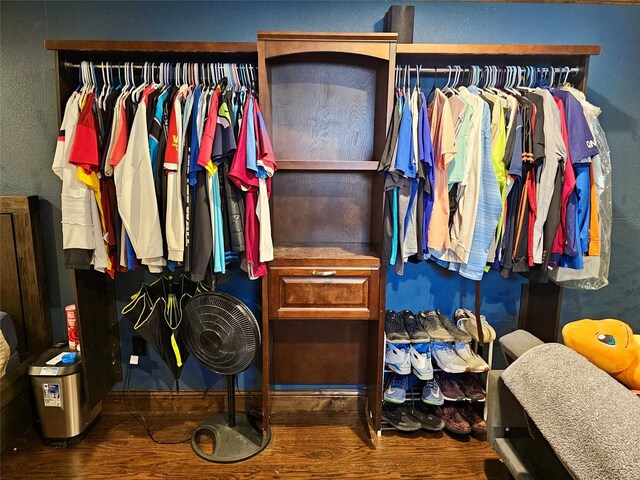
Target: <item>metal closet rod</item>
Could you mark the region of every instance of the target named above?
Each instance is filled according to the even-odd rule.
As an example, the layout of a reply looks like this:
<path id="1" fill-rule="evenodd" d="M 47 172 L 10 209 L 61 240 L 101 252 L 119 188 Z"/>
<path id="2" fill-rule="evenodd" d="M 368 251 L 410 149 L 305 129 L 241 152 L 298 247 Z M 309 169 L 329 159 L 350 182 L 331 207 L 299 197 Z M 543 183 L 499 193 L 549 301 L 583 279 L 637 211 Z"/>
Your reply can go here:
<path id="1" fill-rule="evenodd" d="M 419 73 L 456 73 L 455 65 L 450 68 L 448 67 L 423 67 L 419 69 Z M 554 72 L 563 74 L 567 73 L 567 67 L 554 67 Z M 577 67 L 571 67 L 568 72 L 570 74 L 576 74 L 581 70 Z M 469 67 L 465 67 L 457 71 L 464 73 L 468 73 L 472 71 Z M 543 72 L 547 72 L 549 69 L 549 67 L 535 67 Z M 410 72 L 416 72 L 418 69 L 417 67 L 409 67 L 408 70 Z M 398 65 L 398 68 L 404 70 L 406 66 Z"/>
<path id="2" fill-rule="evenodd" d="M 186 64 L 201 65 L 218 64 L 222 65 L 233 64 L 235 62 L 149 62 L 147 67 L 156 68 L 161 68 L 159 64 L 162 63 L 175 65 L 179 63 L 182 65 Z M 131 64 L 132 62 L 119 62 L 115 63 L 109 62 L 109 66 L 107 67 L 106 62 L 94 63 L 93 66 L 94 69 L 111 68 L 125 68 L 125 63 Z M 63 63 L 64 69 L 80 68 L 80 64 L 66 61 Z M 137 70 L 142 70 L 146 67 L 142 64 L 133 63 L 133 68 Z M 236 63 L 236 65 L 251 65 L 256 71 L 258 67 L 254 64 L 245 62 Z"/>

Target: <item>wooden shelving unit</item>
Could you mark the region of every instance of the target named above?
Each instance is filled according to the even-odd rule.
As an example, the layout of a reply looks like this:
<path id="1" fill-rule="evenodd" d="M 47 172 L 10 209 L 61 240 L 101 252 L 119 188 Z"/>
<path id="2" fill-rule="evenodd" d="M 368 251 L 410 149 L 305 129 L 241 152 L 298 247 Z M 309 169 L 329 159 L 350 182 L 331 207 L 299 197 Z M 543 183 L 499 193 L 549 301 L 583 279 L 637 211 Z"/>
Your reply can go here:
<path id="1" fill-rule="evenodd" d="M 191 42 L 46 40 L 45 47 L 56 52 L 57 84 L 60 109 L 77 84 L 77 72 L 65 68 L 65 62 L 92 61 L 174 62 L 259 61 L 260 104 L 272 138 L 279 170 L 273 179 L 272 210 L 275 259 L 270 265 L 270 275 L 263 280 L 263 408 L 265 429 L 270 419 L 270 391 L 275 381 L 299 383 L 343 383 L 366 384 L 373 430 L 380 431 L 386 270 L 381 266 L 382 198 L 383 178 L 375 172 L 382 151 L 393 102 L 393 74 L 396 63 L 429 66 L 487 64 L 579 67 L 576 85 L 585 92 L 590 56 L 600 54 L 600 46 L 584 45 L 396 44 L 396 34 L 383 33 L 283 32 L 258 32 L 258 42 Z M 120 378 L 118 332 L 113 288 L 104 275 L 93 271 L 73 271 L 81 343 L 92 353 L 83 358 L 85 389 L 90 407 L 100 401 Z M 520 323 L 541 338 L 548 339 L 556 325 L 534 327 L 536 319 L 558 316 L 561 289 L 552 285 L 525 284 L 526 295 Z M 304 92 L 306 79 L 328 87 L 320 91 L 306 91 L 308 95 L 292 95 L 292 91 Z M 337 116 L 331 105 L 339 105 L 353 117 Z M 479 311 L 479 285 L 476 286 L 476 311 Z M 284 328 L 273 328 L 283 319 L 287 319 Z M 340 364 L 325 361 L 331 357 L 341 359 Z M 326 113 L 322 117 L 308 113 L 317 111 Z M 353 102 L 346 110 L 343 102 Z"/>

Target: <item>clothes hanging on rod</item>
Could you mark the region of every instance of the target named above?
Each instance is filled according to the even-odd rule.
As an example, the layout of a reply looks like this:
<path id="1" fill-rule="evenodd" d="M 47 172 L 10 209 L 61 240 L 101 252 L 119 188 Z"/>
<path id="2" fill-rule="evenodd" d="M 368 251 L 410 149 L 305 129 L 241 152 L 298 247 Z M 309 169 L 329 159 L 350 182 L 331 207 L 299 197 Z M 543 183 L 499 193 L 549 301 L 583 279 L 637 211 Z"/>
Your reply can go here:
<path id="1" fill-rule="evenodd" d="M 277 167 L 255 92 L 255 67 L 235 64 L 125 64 L 116 69 L 109 63 L 98 65 L 82 61 L 79 67 L 79 85 L 68 100 L 59 134 L 53 169 L 62 181 L 63 245 L 67 267 L 103 271 L 114 277 L 116 271 L 128 271 L 144 264 L 153 274 L 182 267 L 196 282 L 225 272 L 227 264 L 236 260 L 252 279 L 266 274 L 264 263 L 273 258 L 268 201 L 271 179 Z"/>
<path id="2" fill-rule="evenodd" d="M 610 165 L 606 140 L 597 119 L 599 109 L 588 103 L 582 93 L 567 84 L 569 76 L 580 72 L 577 68 L 496 66 L 431 68 L 402 66 L 397 68 L 393 114 L 378 171 L 385 175 L 383 262 L 395 266 L 396 272 L 402 275 L 404 262 L 430 260 L 469 279 L 480 280 L 488 269 L 497 269 L 505 278 L 515 271 L 535 281 L 566 281 L 567 285 L 583 288 L 598 288 L 605 285 L 608 272 L 610 236 L 610 203 L 607 196 Z M 435 77 L 432 90 L 426 97 L 420 87 L 420 73 L 446 73 L 446 86 L 437 89 Z M 467 86 L 460 86 L 465 72 L 469 73 Z M 411 88 L 411 73 L 417 78 Z"/>

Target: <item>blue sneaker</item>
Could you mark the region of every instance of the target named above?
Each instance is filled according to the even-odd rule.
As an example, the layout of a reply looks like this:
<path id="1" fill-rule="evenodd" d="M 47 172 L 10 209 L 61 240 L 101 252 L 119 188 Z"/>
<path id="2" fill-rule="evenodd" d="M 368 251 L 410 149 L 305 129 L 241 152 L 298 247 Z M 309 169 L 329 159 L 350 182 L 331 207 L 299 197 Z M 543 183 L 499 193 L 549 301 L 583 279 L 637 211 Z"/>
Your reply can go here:
<path id="1" fill-rule="evenodd" d="M 394 374 L 390 382 L 388 387 L 385 391 L 383 397 L 385 401 L 396 404 L 400 404 L 405 402 L 406 398 L 406 394 L 409 384 L 409 375 Z"/>
<path id="2" fill-rule="evenodd" d="M 403 375 L 407 375 L 411 373 L 411 361 L 409 353 L 409 344 L 399 344 L 387 342 L 385 352 L 385 363 L 389 369 L 398 374 Z"/>
<path id="3" fill-rule="evenodd" d="M 425 404 L 434 405 L 438 406 L 444 404 L 444 397 L 441 391 L 438 383 L 434 377 L 432 380 L 428 380 L 425 384 L 422 391 L 421 399 Z"/>
<path id="4" fill-rule="evenodd" d="M 430 347 L 428 343 L 416 343 L 410 345 L 410 360 L 413 372 L 418 379 L 423 380 L 431 380 L 433 377 L 433 369 L 431 359 Z"/>

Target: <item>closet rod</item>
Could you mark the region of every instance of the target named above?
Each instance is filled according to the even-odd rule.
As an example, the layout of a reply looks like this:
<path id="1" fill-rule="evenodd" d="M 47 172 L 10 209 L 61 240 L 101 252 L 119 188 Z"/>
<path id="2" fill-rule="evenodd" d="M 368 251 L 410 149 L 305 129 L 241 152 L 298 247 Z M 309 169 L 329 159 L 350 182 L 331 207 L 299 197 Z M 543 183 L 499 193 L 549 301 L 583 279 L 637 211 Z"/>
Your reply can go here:
<path id="1" fill-rule="evenodd" d="M 446 67 L 439 67 L 435 68 L 431 67 L 423 67 L 419 69 L 419 73 L 456 73 L 455 69 L 452 65 L 452 68 Z M 554 67 L 554 72 L 558 73 L 567 74 L 567 67 Z M 569 69 L 568 74 L 577 74 L 580 70 L 577 66 Z M 465 73 L 471 72 L 471 68 L 466 68 L 458 69 L 458 72 Z M 415 67 L 409 67 L 408 70 L 410 72 L 416 72 L 418 69 Z M 547 67 L 542 67 L 541 71 L 546 73 L 550 69 Z M 406 68 L 402 65 L 398 65 L 397 69 L 398 68 L 403 70 Z"/>
<path id="2" fill-rule="evenodd" d="M 197 64 L 201 65 L 218 64 L 224 65 L 228 64 L 232 64 L 235 62 L 149 62 L 148 67 L 160 69 L 159 63 L 186 64 Z M 94 63 L 93 67 L 94 69 L 113 68 L 125 68 L 124 63 L 132 63 L 130 62 L 125 62 L 113 63 L 109 62 L 109 67 L 105 64 L 98 64 Z M 64 69 L 80 68 L 80 64 L 66 61 L 63 63 Z M 244 62 L 238 63 L 236 62 L 237 65 L 251 65 L 255 71 L 259 68 L 255 64 Z M 143 65 L 133 63 L 132 67 L 137 70 L 142 70 L 146 67 Z"/>

